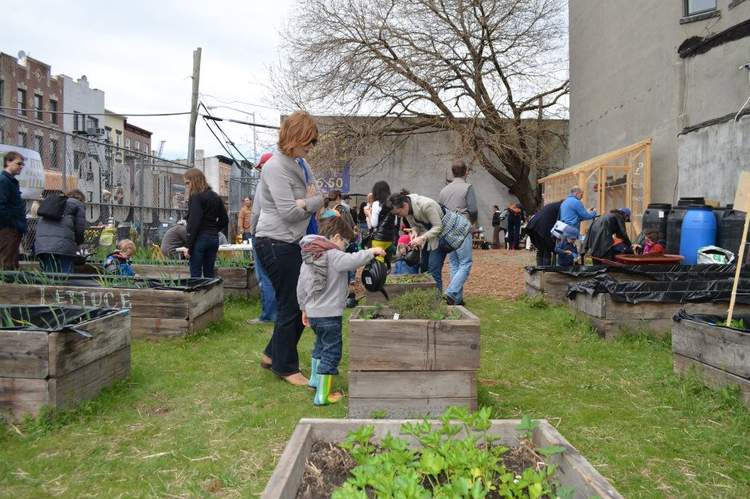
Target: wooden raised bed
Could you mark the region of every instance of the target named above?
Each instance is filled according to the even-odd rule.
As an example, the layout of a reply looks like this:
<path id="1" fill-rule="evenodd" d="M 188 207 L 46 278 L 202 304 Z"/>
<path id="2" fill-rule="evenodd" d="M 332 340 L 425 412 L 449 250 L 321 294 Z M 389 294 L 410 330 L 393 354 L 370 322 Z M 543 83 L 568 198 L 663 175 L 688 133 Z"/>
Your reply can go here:
<path id="1" fill-rule="evenodd" d="M 345 440 L 349 431 L 358 429 L 363 426 L 373 425 L 375 430 L 374 441 L 379 441 L 389 432 L 394 436 L 409 438 L 405 435 L 399 435 L 401 426 L 406 420 L 381 420 L 365 419 L 359 420 L 301 419 L 283 453 L 261 497 L 263 499 L 295 499 L 300 484 L 305 465 L 311 453 L 313 443 L 317 441 L 339 443 Z M 536 447 L 555 445 L 564 447 L 566 451 L 548 458 L 547 462 L 556 463 L 558 467 L 554 476 L 562 486 L 575 488 L 574 498 L 579 499 L 594 497 L 618 499 L 622 497 L 580 453 L 550 424 L 545 420 L 540 420 L 539 426 L 534 430 L 532 440 Z M 495 442 L 500 445 L 512 446 L 517 445 L 515 428 L 521 420 L 493 420 L 491 427 L 487 430 L 490 435 L 496 435 L 502 437 Z M 419 448 L 419 443 L 411 439 L 411 448 Z M 440 421 L 432 421 L 432 425 L 439 425 Z M 415 419 L 413 423 L 421 423 Z"/>
<path id="2" fill-rule="evenodd" d="M 364 311 L 375 307 L 357 307 L 349 320 L 349 417 L 370 417 L 374 411 L 385 412 L 387 418 L 398 418 L 429 415 L 440 416 L 449 406 L 456 405 L 476 410 L 477 406 L 476 373 L 480 366 L 481 338 L 479 319 L 464 308 L 459 306 L 451 308 L 462 312 L 462 319 L 436 321 L 424 320 L 362 319 Z M 382 308 L 381 313 L 390 315 L 390 309 Z"/>
<path id="3" fill-rule="evenodd" d="M 62 285 L 48 285 L 5 283 L 0 285 L 0 302 L 27 305 L 53 305 L 106 307 L 131 310 L 132 334 L 133 338 L 157 340 L 164 337 L 179 336 L 193 333 L 202 330 L 212 322 L 221 321 L 223 317 L 223 285 L 220 279 L 206 280 L 196 288 L 151 289 Z"/>
<path id="4" fill-rule="evenodd" d="M 687 375 L 692 367 L 698 370 L 707 386 L 715 390 L 730 384 L 739 385 L 740 397 L 748 408 L 750 407 L 750 332 L 722 326 L 717 326 L 683 317 L 678 319 L 676 316 L 672 328 L 672 341 L 674 368 L 676 374 Z M 722 318 L 726 321 L 726 313 Z"/>
<path id="5" fill-rule="evenodd" d="M 76 328 L 88 332 L 92 337 L 88 338 L 66 329 L 53 331 L 0 329 L 0 414 L 8 420 L 17 420 L 26 414 L 37 415 L 43 405 L 55 409 L 75 406 L 79 401 L 94 398 L 101 389 L 129 376 L 131 369 L 131 317 L 127 310 L 112 310 L 102 316 L 76 324 Z"/>
<path id="6" fill-rule="evenodd" d="M 735 271 L 733 265 L 702 264 L 700 265 L 643 265 L 637 266 L 629 265 L 615 266 L 579 267 L 580 271 L 588 271 L 586 275 L 571 275 L 566 273 L 571 267 L 547 267 L 542 270 L 536 267 L 526 267 L 524 272 L 525 288 L 526 294 L 530 296 L 541 294 L 552 304 L 568 304 L 567 295 L 568 285 L 594 278 L 593 271 L 608 275 L 620 282 L 639 281 L 669 281 L 706 280 L 728 279 L 734 276 Z"/>
<path id="7" fill-rule="evenodd" d="M 224 293 L 227 295 L 246 298 L 252 298 L 260 295 L 260 289 L 252 267 L 215 267 L 215 274 L 217 278 L 222 278 Z M 190 277 L 189 267 L 185 264 L 179 265 L 156 265 L 134 264 L 133 268 L 141 277 L 152 278 L 161 278 L 186 279 Z"/>
<path id="8" fill-rule="evenodd" d="M 617 338 L 626 330 L 634 331 L 638 328 L 658 336 L 667 336 L 672 328 L 672 316 L 682 308 L 686 309 L 690 314 L 726 314 L 729 304 L 729 298 L 720 298 L 716 301 L 710 296 L 706 296 L 705 301 L 687 301 L 683 302 L 651 299 L 634 303 L 615 301 L 611 294 L 603 292 L 591 294 L 579 292 L 569 302 L 569 310 L 579 318 L 587 319 L 602 337 L 607 340 Z M 750 305 L 738 302 L 735 307 L 738 313 L 750 313 Z M 668 287 L 670 283 L 653 282 L 653 286 L 664 285 Z M 731 287 L 731 282 L 727 281 L 728 286 Z M 672 292 L 678 294 L 679 290 Z"/>
<path id="9" fill-rule="evenodd" d="M 423 274 L 400 274 L 398 275 L 389 275 L 386 281 L 384 288 L 390 299 L 416 289 L 436 289 L 436 285 L 434 280 L 431 276 Z M 376 303 L 388 303 L 383 293 L 379 292 L 373 292 L 366 290 L 365 301 L 366 305 L 373 305 Z M 420 282 L 398 282 L 403 276 L 412 276 L 410 277 Z"/>

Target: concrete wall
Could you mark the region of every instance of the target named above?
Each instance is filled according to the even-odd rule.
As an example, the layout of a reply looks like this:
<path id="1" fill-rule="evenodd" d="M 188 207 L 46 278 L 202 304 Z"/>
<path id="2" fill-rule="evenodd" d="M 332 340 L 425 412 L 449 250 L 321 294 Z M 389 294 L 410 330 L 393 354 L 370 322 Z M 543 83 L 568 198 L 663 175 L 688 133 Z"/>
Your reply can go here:
<path id="1" fill-rule="evenodd" d="M 692 165 L 679 163 L 685 154 L 678 155 L 678 136 L 684 128 L 738 110 L 747 97 L 740 80 L 747 86 L 747 76 L 736 69 L 750 57 L 747 38 L 725 44 L 702 55 L 681 60 L 676 50 L 688 37 L 717 33 L 750 18 L 750 2 L 743 2 L 729 10 L 730 0 L 718 0 L 719 16 L 682 24 L 682 1 L 654 2 L 650 0 L 570 0 L 570 152 L 568 166 L 601 154 L 631 144 L 649 137 L 653 138 L 652 155 L 651 201 L 676 203 L 679 197 L 694 194 L 680 191 L 691 174 L 683 171 Z"/>
<path id="2" fill-rule="evenodd" d="M 455 146 L 455 136 L 449 132 L 441 132 L 415 135 L 410 138 L 380 166 L 372 167 L 374 160 L 369 157 L 352 165 L 350 173 L 350 193 L 367 194 L 376 182 L 382 180 L 387 181 L 394 193 L 406 188 L 411 192 L 437 199 L 440 191 L 452 179 L 451 166 L 454 157 L 450 152 Z M 467 163 L 471 169 L 467 181 L 475 188 L 479 212 L 479 224 L 487 231 L 491 231 L 492 205 L 497 204 L 502 208 L 512 202 L 518 202 L 517 198 L 511 194 L 506 187 L 488 173 L 479 163 L 471 164 Z M 564 160 L 564 152 L 557 155 L 556 166 L 561 167 Z"/>

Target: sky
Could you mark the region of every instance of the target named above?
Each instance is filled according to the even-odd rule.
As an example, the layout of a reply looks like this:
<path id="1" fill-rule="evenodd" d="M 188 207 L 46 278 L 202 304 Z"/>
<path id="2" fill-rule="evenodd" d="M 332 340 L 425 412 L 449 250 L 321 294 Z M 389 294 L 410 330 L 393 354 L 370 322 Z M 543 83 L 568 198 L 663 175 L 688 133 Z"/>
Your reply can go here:
<path id="1" fill-rule="evenodd" d="M 5 22 L 0 37 L 0 51 L 14 56 L 22 50 L 35 59 L 50 65 L 53 75 L 64 74 L 76 80 L 85 74 L 90 86 L 105 92 L 105 108 L 126 115 L 189 112 L 191 107 L 193 51 L 201 47 L 200 98 L 214 116 L 278 126 L 280 113 L 266 98 L 269 92 L 266 82 L 270 66 L 279 60 L 280 27 L 296 0 L 216 0 L 199 2 L 194 0 L 132 0 L 118 3 L 87 0 L 5 0 L 3 10 L 11 13 L 15 22 Z M 129 117 L 128 122 L 152 132 L 152 148 L 157 151 L 160 141 L 165 140 L 163 156 L 168 159 L 187 158 L 189 119 L 188 115 L 171 117 Z M 273 148 L 277 132 L 258 129 L 255 138 L 251 127 L 224 122 L 221 126 L 248 161 Z M 196 149 L 203 149 L 206 155 L 227 154 L 199 116 L 196 131 Z M 229 149 L 236 159 L 243 159 L 237 151 Z"/>

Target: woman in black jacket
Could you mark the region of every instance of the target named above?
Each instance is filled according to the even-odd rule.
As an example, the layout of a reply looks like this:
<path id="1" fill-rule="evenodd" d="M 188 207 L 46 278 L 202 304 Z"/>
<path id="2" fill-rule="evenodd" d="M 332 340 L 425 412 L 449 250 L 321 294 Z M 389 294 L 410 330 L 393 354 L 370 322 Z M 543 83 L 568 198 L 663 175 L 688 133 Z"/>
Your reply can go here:
<path id="1" fill-rule="evenodd" d="M 185 255 L 189 260 L 190 274 L 192 278 L 207 277 L 214 278 L 214 266 L 219 245 L 219 231 L 227 227 L 228 223 L 228 217 L 222 200 L 209 186 L 202 171 L 196 168 L 190 168 L 184 175 L 184 179 L 188 192 L 187 237 Z"/>
<path id="2" fill-rule="evenodd" d="M 374 200 L 372 207 L 371 221 L 372 229 L 372 247 L 377 248 L 381 248 L 385 251 L 394 244 L 394 240 L 396 233 L 396 217 L 389 212 L 389 210 L 384 208 L 391 194 L 390 187 L 388 183 L 384 181 L 378 181 L 373 187 L 372 191 Z M 379 260 L 384 261 L 384 257 L 375 257 Z"/>

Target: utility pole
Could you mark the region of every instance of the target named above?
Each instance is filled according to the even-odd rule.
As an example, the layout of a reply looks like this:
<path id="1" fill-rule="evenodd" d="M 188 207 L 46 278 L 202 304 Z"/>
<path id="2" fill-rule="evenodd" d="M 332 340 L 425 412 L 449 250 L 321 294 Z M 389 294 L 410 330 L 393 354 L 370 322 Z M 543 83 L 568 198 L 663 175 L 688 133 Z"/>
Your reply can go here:
<path id="1" fill-rule="evenodd" d="M 195 161 L 195 133 L 197 118 L 197 112 L 199 88 L 200 65 L 201 55 L 201 48 L 199 47 L 193 52 L 193 74 L 192 99 L 190 123 L 189 132 L 188 167 L 194 167 Z"/>

